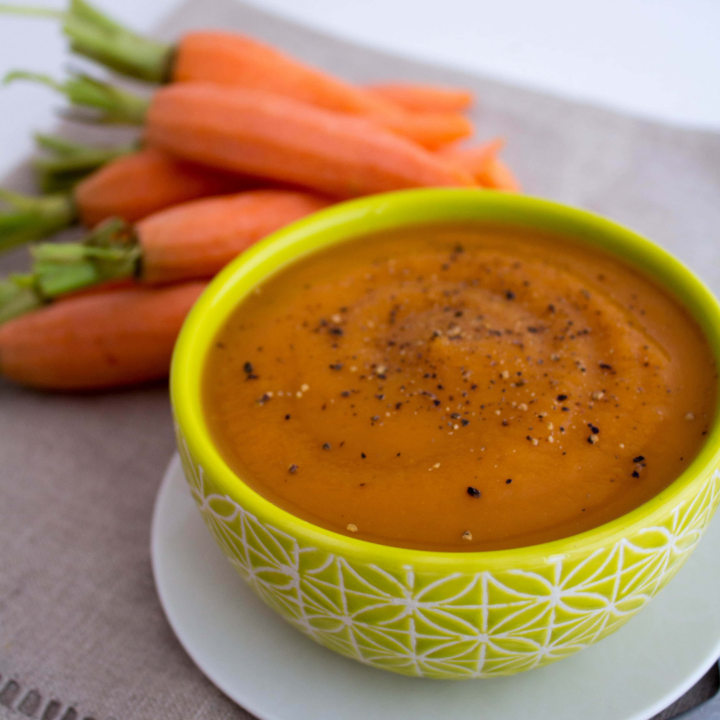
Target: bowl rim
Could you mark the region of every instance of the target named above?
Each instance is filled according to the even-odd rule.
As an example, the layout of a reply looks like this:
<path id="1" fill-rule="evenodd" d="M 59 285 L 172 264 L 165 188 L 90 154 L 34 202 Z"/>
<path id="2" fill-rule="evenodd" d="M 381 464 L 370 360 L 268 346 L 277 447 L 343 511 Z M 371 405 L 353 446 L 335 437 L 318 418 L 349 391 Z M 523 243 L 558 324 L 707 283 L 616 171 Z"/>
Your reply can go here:
<path id="1" fill-rule="evenodd" d="M 470 189 L 418 189 L 381 194 L 337 204 L 275 232 L 235 259 L 211 282 L 185 321 L 173 354 L 170 387 L 174 418 L 192 457 L 227 497 L 269 526 L 346 557 L 403 566 L 434 565 L 481 566 L 487 568 L 544 564 L 554 557 L 581 551 L 589 553 L 662 521 L 685 500 L 694 497 L 709 473 L 720 467 L 720 395 L 705 442 L 690 465 L 669 486 L 632 511 L 588 531 L 549 542 L 509 549 L 482 551 L 441 551 L 407 548 L 350 537 L 308 522 L 272 503 L 250 487 L 224 461 L 204 421 L 201 386 L 205 354 L 220 327 L 240 301 L 266 279 L 298 259 L 330 245 L 353 239 L 383 228 L 452 221 L 495 222 L 546 229 L 599 247 L 654 279 L 678 299 L 699 324 L 711 346 L 716 366 L 720 367 L 720 303 L 702 281 L 671 254 L 635 232 L 597 214 L 536 197 Z"/>

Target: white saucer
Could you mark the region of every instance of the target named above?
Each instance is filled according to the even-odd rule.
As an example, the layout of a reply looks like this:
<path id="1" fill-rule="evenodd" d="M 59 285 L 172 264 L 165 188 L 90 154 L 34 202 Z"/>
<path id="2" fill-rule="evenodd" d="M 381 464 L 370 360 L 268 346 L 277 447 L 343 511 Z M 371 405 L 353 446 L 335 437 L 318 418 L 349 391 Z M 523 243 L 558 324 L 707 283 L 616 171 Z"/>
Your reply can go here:
<path id="1" fill-rule="evenodd" d="M 153 518 L 151 549 L 156 585 L 167 617 L 184 648 L 207 677 L 233 700 L 262 720 L 436 720 L 440 718 L 465 719 L 525 720 L 529 717 L 563 720 L 648 720 L 688 690 L 720 656 L 720 573 L 716 562 L 720 552 L 720 521 L 715 522 L 676 579 L 634 619 L 614 635 L 568 659 L 517 676 L 461 682 L 448 682 L 408 678 L 367 667 L 320 647 L 281 620 L 254 595 L 228 563 L 206 529 L 191 498 L 177 456 L 171 462 L 159 491 Z"/>

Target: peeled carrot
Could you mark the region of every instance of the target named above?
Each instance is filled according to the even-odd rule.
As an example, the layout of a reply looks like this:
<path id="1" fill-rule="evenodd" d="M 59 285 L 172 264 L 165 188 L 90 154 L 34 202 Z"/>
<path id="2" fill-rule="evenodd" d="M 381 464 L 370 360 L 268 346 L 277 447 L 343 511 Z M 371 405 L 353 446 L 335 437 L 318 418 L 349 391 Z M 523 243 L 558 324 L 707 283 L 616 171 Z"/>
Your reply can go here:
<path id="1" fill-rule="evenodd" d="M 154 283 L 211 277 L 247 248 L 270 233 L 329 205 L 330 201 L 307 193 L 277 190 L 258 190 L 231 196 L 198 200 L 150 216 L 136 226 L 136 234 L 142 250 L 142 280 Z"/>
<path id="2" fill-rule="evenodd" d="M 521 184 L 507 164 L 500 159 L 496 157 L 491 162 L 485 172 L 477 175 L 477 180 L 482 186 L 508 192 L 513 192 L 517 193 L 522 192 Z"/>
<path id="3" fill-rule="evenodd" d="M 177 45 L 159 42 L 136 33 L 106 16 L 83 0 L 72 0 L 68 11 L 62 14 L 64 31 L 71 41 L 72 50 L 123 74 L 153 82 L 207 82 L 275 93 L 333 111 L 370 117 L 381 125 L 389 121 L 394 132 L 419 141 L 429 136 L 431 129 L 441 129 L 444 137 L 464 129 L 466 135 L 455 135 L 453 140 L 467 136 L 468 124 L 463 125 L 451 117 L 449 127 L 443 127 L 441 118 L 436 118 L 419 134 L 414 122 L 403 123 L 403 116 L 409 115 L 403 106 L 377 93 L 358 87 L 308 65 L 263 42 L 242 34 L 217 31 L 198 31 L 185 34 Z M 122 96 L 128 101 L 115 108 L 115 119 L 136 118 L 138 109 L 133 98 L 116 89 L 112 96 L 115 103 Z M 441 144 L 439 137 L 434 137 L 428 146 L 434 148 Z"/>
<path id="4" fill-rule="evenodd" d="M 473 131 L 469 121 L 449 111 L 426 118 L 416 113 L 408 113 L 403 106 L 378 93 L 350 84 L 323 71 L 309 66 L 271 46 L 245 35 L 215 31 L 188 32 L 178 43 L 171 78 L 177 82 L 204 82 L 244 88 L 277 94 L 329 110 L 368 117 L 394 132 L 430 148 L 469 136 Z"/>
<path id="5" fill-rule="evenodd" d="M 314 68 L 263 42 L 242 34 L 218 31 L 197 31 L 186 33 L 177 44 L 165 43 L 139 34 L 117 22 L 84 0 L 71 0 L 66 12 L 59 14 L 63 22 L 63 30 L 71 43 L 72 50 L 127 76 L 158 83 L 197 81 L 239 86 L 280 94 L 328 109 L 340 112 L 380 117 L 403 112 L 413 95 L 416 109 L 420 97 L 428 104 L 432 98 L 431 112 L 453 112 L 464 109 L 468 103 L 466 91 L 432 86 L 413 86 L 406 84 L 394 84 L 390 89 L 377 92 L 353 85 L 324 71 Z M 398 88 L 403 90 L 400 103 L 386 95 L 398 92 Z"/>
<path id="6" fill-rule="evenodd" d="M 39 197 L 25 196 L 0 190 L 0 200 L 4 200 L 12 207 L 10 212 L 0 213 L 0 252 L 24 243 L 44 238 L 71 226 L 79 220 L 87 227 L 93 227 L 111 217 L 121 218 L 129 222 L 137 221 L 157 211 L 199 198 L 236 192 L 247 188 L 273 184 L 258 179 L 212 169 L 177 159 L 155 148 L 146 148 L 113 160 L 80 182 L 69 193 Z"/>
<path id="7" fill-rule="evenodd" d="M 204 283 L 195 282 L 161 289 L 141 288 L 115 290 L 84 297 L 79 297 L 45 307 L 14 319 L 0 326 L 0 373 L 13 381 L 35 388 L 50 390 L 93 390 L 125 386 L 164 378 L 168 375 L 173 347 L 185 317 L 205 287 Z"/>
<path id="8" fill-rule="evenodd" d="M 446 161 L 467 172 L 474 177 L 479 184 L 485 184 L 480 180 L 487 180 L 489 168 L 505 144 L 504 138 L 497 138 L 478 145 L 467 147 L 447 146 L 438 150 L 437 154 Z"/>
<path id="9" fill-rule="evenodd" d="M 64 302 L 75 298 L 93 296 L 111 291 L 133 288 L 134 287 L 141 287 L 141 283 L 133 277 L 122 277 L 115 279 L 105 281 L 100 284 L 82 287 L 67 294 L 60 295 L 52 298 L 52 302 Z"/>
<path id="10" fill-rule="evenodd" d="M 473 94 L 469 90 L 432 85 L 408 83 L 383 83 L 364 86 L 367 90 L 412 112 L 435 113 L 451 113 L 462 112 L 471 106 L 473 102 Z"/>
<path id="11" fill-rule="evenodd" d="M 155 95 L 147 114 L 146 142 L 179 157 L 212 167 L 290 182 L 338 197 L 349 197 L 411 187 L 474 185 L 473 179 L 465 172 L 455 169 L 440 158 L 364 119 L 327 111 L 290 99 L 255 91 L 197 83 L 179 83 L 160 89 Z"/>
<path id="12" fill-rule="evenodd" d="M 331 110 L 353 114 L 393 114 L 399 109 L 391 102 L 303 63 L 273 47 L 246 35 L 217 31 L 197 31 L 184 34 L 176 48 L 176 54 L 172 69 L 172 80 L 176 82 L 200 82 L 242 87 L 277 94 Z"/>
<path id="13" fill-rule="evenodd" d="M 434 150 L 472 135 L 473 127 L 469 120 L 460 114 L 456 113 L 406 113 L 401 117 L 387 117 L 380 125 L 413 141 L 427 149 Z"/>
<path id="14" fill-rule="evenodd" d="M 30 285 L 37 303 L 85 291 L 89 288 L 132 280 L 140 283 L 165 284 L 213 276 L 238 255 L 263 237 L 299 219 L 328 206 L 330 201 L 314 194 L 288 190 L 256 190 L 228 196 L 198 200 L 153 214 L 133 227 L 117 219 L 102 224 L 81 243 L 48 243 L 35 246 L 32 251 L 35 260 Z M 0 284 L 0 323 L 3 315 L 2 288 Z M 17 302 L 16 293 L 9 293 L 13 303 Z"/>
<path id="15" fill-rule="evenodd" d="M 486 188 L 501 190 L 508 192 L 521 192 L 521 185 L 508 165 L 501 160 L 498 155 L 505 143 L 504 139 L 498 138 L 479 145 L 471 147 L 457 147 L 451 146 L 443 148 L 437 151 L 438 155 L 448 162 L 471 174 L 479 185 Z"/>
<path id="16" fill-rule="evenodd" d="M 257 185 L 259 181 L 249 178 L 216 171 L 178 160 L 155 148 L 146 148 L 135 153 L 114 160 L 78 184 L 75 189 L 74 198 L 81 221 L 88 227 L 92 227 L 110 217 L 119 217 L 131 222 L 138 221 L 157 211 L 199 198 L 235 192 Z"/>

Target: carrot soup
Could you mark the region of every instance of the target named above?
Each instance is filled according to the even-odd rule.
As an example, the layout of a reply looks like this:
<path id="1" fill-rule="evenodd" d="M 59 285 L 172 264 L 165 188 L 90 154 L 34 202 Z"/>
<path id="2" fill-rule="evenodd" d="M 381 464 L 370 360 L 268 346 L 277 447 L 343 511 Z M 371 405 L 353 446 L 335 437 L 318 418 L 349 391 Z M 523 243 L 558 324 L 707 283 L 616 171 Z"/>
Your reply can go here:
<path id="1" fill-rule="evenodd" d="M 279 271 L 240 303 L 216 338 L 206 360 L 203 382 L 204 413 L 212 436 L 228 465 L 253 489 L 278 506 L 320 527 L 386 545 L 430 550 L 473 551 L 522 547 L 571 536 L 620 517 L 655 496 L 682 473 L 699 451 L 715 413 L 717 372 L 710 346 L 696 321 L 676 298 L 654 280 L 610 254 L 557 234 L 513 226 L 452 223 L 401 228 L 341 243 L 301 259 Z"/>

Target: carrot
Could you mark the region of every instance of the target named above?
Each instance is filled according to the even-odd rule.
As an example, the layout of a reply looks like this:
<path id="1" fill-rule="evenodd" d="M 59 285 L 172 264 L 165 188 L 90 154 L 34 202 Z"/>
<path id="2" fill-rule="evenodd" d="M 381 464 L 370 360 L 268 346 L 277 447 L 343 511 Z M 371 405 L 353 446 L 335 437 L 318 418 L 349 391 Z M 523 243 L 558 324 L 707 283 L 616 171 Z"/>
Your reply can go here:
<path id="1" fill-rule="evenodd" d="M 436 114 L 426 118 L 409 113 L 399 104 L 377 93 L 356 86 L 334 77 L 328 73 L 305 64 L 275 48 L 250 37 L 234 33 L 208 31 L 187 33 L 179 42 L 171 77 L 176 82 L 205 82 L 269 92 L 337 112 L 365 116 L 398 134 L 409 138 L 427 147 L 434 148 L 444 143 L 467 137 L 472 134 L 472 126 L 469 121 L 452 113 Z"/>
<path id="2" fill-rule="evenodd" d="M 463 125 L 451 116 L 447 118 L 449 124 L 444 127 L 442 118 L 435 118 L 419 134 L 414 121 L 402 105 L 364 88 L 355 86 L 309 65 L 249 36 L 222 31 L 196 31 L 185 34 L 177 45 L 159 42 L 144 37 L 122 26 L 82 0 L 72 0 L 66 13 L 49 12 L 49 16 L 62 17 L 64 33 L 70 38 L 73 51 L 97 61 L 118 72 L 152 82 L 204 82 L 241 87 L 279 94 L 333 111 L 367 116 L 384 125 L 388 120 L 393 131 L 419 141 L 431 135 L 430 148 L 440 146 L 442 136 L 466 137 L 471 128 L 467 122 Z M 113 112 L 105 115 L 115 122 L 136 118 L 138 109 L 132 97 L 116 90 L 110 96 L 88 82 L 79 85 L 73 81 L 57 88 L 80 95 L 103 96 L 113 107 Z M 440 130 L 440 136 L 432 136 L 431 130 Z M 28 12 L 22 8 L 15 8 L 15 12 Z"/>
<path id="3" fill-rule="evenodd" d="M 205 287 L 204 283 L 194 282 L 160 289 L 134 288 L 110 291 L 86 297 L 79 297 L 42 308 L 11 320 L 0 326 L 0 373 L 13 381 L 38 389 L 71 391 L 107 389 L 162 379 L 168 375 L 173 347 L 185 317 Z"/>
<path id="4" fill-rule="evenodd" d="M 522 191 L 520 183 L 510 168 L 501 159 L 496 157 L 491 162 L 485 173 L 481 173 L 477 177 L 478 182 L 485 187 L 504 191 L 518 193 Z"/>
<path id="5" fill-rule="evenodd" d="M 207 168 L 174 158 L 155 148 L 147 148 L 112 160 L 80 182 L 69 192 L 41 197 L 31 197 L 0 190 L 0 201 L 5 201 L 11 209 L 0 213 L 0 252 L 24 243 L 43 238 L 71 226 L 79 220 L 90 228 L 111 217 L 119 217 L 130 222 L 139 220 L 162 209 L 199 198 L 239 191 L 246 188 L 269 184 L 258 180 Z"/>
<path id="6" fill-rule="evenodd" d="M 312 194 L 287 190 L 256 190 L 229 196 L 195 201 L 154 214 L 132 227 L 116 219 L 103 224 L 87 237 L 84 243 L 56 243 L 42 244 L 33 248 L 34 264 L 33 287 L 42 300 L 49 300 L 93 286 L 130 279 L 145 283 L 159 284 L 211 277 L 247 248 L 270 233 L 292 222 L 328 206 L 328 200 Z"/>
<path id="7" fill-rule="evenodd" d="M 28 80 L 48 86 L 66 96 L 74 108 L 79 108 L 84 112 L 83 119 L 89 119 L 86 114 L 89 108 L 93 120 L 99 122 L 127 122 L 137 125 L 143 125 L 153 100 L 133 95 L 127 91 L 121 91 L 109 84 L 84 75 L 72 75 L 64 82 L 59 82 L 48 76 L 21 71 L 14 71 L 7 76 L 6 80 Z M 466 118 L 456 113 L 412 113 L 393 111 L 380 117 L 372 113 L 358 114 L 382 127 L 427 149 L 434 150 L 447 144 L 468 137 L 474 130 Z M 300 103 L 314 107 L 321 107 L 301 99 Z M 273 89 L 269 94 L 287 97 Z M 236 90 L 242 86 L 226 86 Z M 353 115 L 341 111 L 342 115 Z M 225 87 L 216 83 L 209 84 Z"/>
<path id="8" fill-rule="evenodd" d="M 385 118 L 380 124 L 398 135 L 403 136 L 430 150 L 436 150 L 446 145 L 470 136 L 473 132 L 473 127 L 468 119 L 457 113 L 407 113 L 402 116 Z"/>
<path id="9" fill-rule="evenodd" d="M 88 227 L 93 227 L 109 217 L 119 217 L 131 222 L 138 221 L 157 211 L 199 198 L 236 192 L 257 185 L 259 181 L 249 178 L 216 171 L 178 160 L 155 148 L 146 148 L 133 154 L 114 160 L 78 184 L 73 195 L 81 222 Z"/>
<path id="10" fill-rule="evenodd" d="M 439 149 L 436 153 L 446 161 L 471 174 L 480 186 L 510 192 L 521 192 L 521 185 L 509 167 L 498 156 L 505 143 L 503 138 L 498 138 L 473 147 L 457 147 L 451 146 Z"/>
<path id="11" fill-rule="evenodd" d="M 364 119 L 330 112 L 286 98 L 255 91 L 197 83 L 180 83 L 158 90 L 147 114 L 146 141 L 176 156 L 212 167 L 287 181 L 338 197 L 349 197 L 404 188 L 430 186 L 475 185 L 470 175 L 452 167 L 440 158 Z"/>
<path id="12" fill-rule="evenodd" d="M 175 82 L 200 82 L 239 87 L 274 93 L 333 111 L 352 114 L 385 116 L 399 113 L 399 107 L 375 94 L 356 87 L 321 70 L 310 67 L 275 48 L 248 36 L 235 33 L 216 31 L 187 32 L 178 43 L 171 78 Z"/>
<path id="13" fill-rule="evenodd" d="M 140 287 L 142 284 L 132 277 L 126 277 L 106 281 L 99 284 L 80 288 L 72 292 L 52 298 L 46 298 L 46 301 L 62 302 L 80 297 L 92 296 L 112 291 L 136 287 Z"/>
<path id="14" fill-rule="evenodd" d="M 436 153 L 446 161 L 471 174 L 481 185 L 480 178 L 487 179 L 488 168 L 505 144 L 504 138 L 497 138 L 475 146 L 467 147 L 448 146 L 439 149 Z"/>
<path id="15" fill-rule="evenodd" d="M 379 83 L 365 86 L 367 90 L 411 112 L 440 113 L 456 113 L 467 109 L 473 104 L 473 95 L 471 91 L 462 89 L 431 85 L 407 83 Z"/>
<path id="16" fill-rule="evenodd" d="M 136 233 L 142 249 L 142 280 L 152 283 L 211 277 L 251 245 L 280 228 L 330 205 L 329 201 L 309 193 L 275 190 L 259 190 L 221 198 L 212 198 L 185 204 L 148 217 L 136 226 Z"/>

